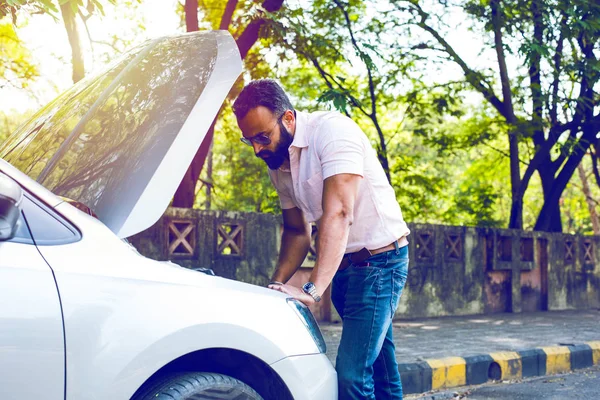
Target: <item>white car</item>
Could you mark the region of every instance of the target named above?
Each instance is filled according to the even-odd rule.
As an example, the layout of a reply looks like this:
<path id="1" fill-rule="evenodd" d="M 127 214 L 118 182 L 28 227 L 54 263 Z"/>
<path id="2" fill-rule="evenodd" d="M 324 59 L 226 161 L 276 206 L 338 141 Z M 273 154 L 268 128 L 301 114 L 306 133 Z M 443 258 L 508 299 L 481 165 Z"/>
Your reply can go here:
<path id="1" fill-rule="evenodd" d="M 106 71 L 79 83 L 41 110 L 0 146 L 0 399 L 234 399 L 337 399 L 337 376 L 325 353 L 325 342 L 308 308 L 279 292 L 226 279 L 145 258 L 123 239 L 154 224 L 165 210 L 217 112 L 242 69 L 237 45 L 228 33 L 219 31 L 160 38 L 137 47 L 112 64 Z"/>

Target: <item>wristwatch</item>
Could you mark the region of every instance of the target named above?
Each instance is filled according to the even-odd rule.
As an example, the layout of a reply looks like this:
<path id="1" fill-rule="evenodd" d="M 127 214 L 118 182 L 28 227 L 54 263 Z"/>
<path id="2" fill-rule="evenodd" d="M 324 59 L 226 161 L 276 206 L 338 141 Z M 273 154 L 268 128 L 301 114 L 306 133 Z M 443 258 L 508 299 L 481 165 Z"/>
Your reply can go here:
<path id="1" fill-rule="evenodd" d="M 303 285 L 302 290 L 306 293 L 310 295 L 315 301 L 315 302 L 319 302 L 321 300 L 321 296 L 318 295 L 316 287 L 313 282 L 308 282 Z"/>

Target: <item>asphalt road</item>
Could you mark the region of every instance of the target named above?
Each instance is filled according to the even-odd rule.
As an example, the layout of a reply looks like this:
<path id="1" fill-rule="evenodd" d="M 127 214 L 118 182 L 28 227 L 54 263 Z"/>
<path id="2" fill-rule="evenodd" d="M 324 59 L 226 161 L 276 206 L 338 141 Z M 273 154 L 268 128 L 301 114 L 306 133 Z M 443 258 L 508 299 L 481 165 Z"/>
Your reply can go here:
<path id="1" fill-rule="evenodd" d="M 408 398 L 431 400 L 451 399 L 470 400 L 567 400 L 575 399 L 588 400 L 600 400 L 600 365 L 591 368 L 560 375 L 553 375 L 533 378 L 517 381 L 490 383 L 483 385 L 459 388 L 443 393 L 436 393 L 412 397 L 408 395 Z"/>
<path id="2" fill-rule="evenodd" d="M 568 374 L 540 377 L 518 383 L 500 383 L 474 388 L 470 392 L 464 393 L 464 399 L 475 400 L 509 399 L 514 400 L 526 400 L 542 399 L 547 400 L 580 399 L 591 400 L 600 399 L 600 365 L 592 368 L 578 371 Z"/>

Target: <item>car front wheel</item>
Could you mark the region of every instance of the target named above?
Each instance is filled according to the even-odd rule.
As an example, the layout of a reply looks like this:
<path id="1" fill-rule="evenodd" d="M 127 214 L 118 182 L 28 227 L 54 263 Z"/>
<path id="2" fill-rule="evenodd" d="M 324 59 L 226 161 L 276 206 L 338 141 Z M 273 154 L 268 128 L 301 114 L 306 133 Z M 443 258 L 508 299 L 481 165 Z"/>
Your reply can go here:
<path id="1" fill-rule="evenodd" d="M 147 390 L 133 397 L 133 400 L 192 400 L 215 399 L 264 400 L 256 391 L 246 384 L 234 378 L 225 375 L 213 373 L 189 372 L 168 377 L 153 385 Z"/>

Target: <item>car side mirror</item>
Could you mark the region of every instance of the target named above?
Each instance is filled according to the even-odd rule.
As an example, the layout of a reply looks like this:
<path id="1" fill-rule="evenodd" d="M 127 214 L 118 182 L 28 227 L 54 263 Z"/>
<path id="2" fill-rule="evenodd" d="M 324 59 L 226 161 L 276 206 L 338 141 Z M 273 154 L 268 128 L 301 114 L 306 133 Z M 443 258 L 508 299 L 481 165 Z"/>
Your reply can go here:
<path id="1" fill-rule="evenodd" d="M 6 241 L 13 238 L 17 230 L 18 226 L 23 195 L 22 190 L 18 184 L 0 172 L 0 241 Z"/>

